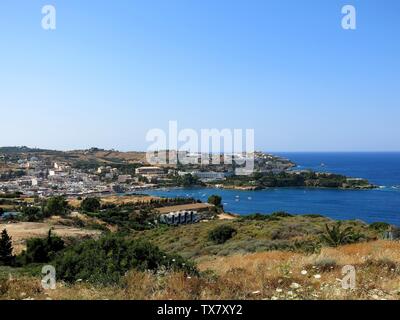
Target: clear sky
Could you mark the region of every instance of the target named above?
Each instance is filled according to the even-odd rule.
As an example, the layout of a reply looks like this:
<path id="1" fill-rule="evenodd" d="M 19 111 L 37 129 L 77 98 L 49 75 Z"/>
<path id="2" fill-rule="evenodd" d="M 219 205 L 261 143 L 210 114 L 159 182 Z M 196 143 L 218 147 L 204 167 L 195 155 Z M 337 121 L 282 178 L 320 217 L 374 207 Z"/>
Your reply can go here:
<path id="1" fill-rule="evenodd" d="M 290 0 L 195 0 L 92 1 L 62 0 L 1 0 L 0 5 L 0 101 L 1 121 L 0 146 L 21 145 L 60 149 L 88 148 L 93 146 L 123 150 L 145 150 L 149 144 L 144 140 L 148 129 L 167 128 L 169 120 L 177 120 L 179 128 L 254 128 L 256 149 L 267 151 L 367 151 L 400 150 L 400 1 L 396 0 Z M 344 30 L 341 26 L 341 7 L 347 4 L 353 4 L 357 11 L 357 30 Z M 46 31 L 41 28 L 42 5 L 53 4 L 57 9 L 56 31 Z"/>

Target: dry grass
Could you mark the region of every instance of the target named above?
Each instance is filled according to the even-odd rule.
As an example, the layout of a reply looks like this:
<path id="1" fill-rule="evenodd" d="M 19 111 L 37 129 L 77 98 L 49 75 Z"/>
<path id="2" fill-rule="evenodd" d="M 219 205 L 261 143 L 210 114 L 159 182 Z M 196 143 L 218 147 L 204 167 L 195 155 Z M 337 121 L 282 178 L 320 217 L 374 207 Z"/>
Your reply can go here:
<path id="1" fill-rule="evenodd" d="M 373 242 L 348 245 L 337 248 L 323 248 L 320 254 L 307 255 L 298 253 L 276 251 L 223 257 L 202 257 L 198 262 L 202 274 L 198 277 L 189 277 L 181 273 L 162 271 L 156 273 L 130 271 L 123 279 L 119 286 L 111 287 L 95 287 L 86 283 L 77 283 L 69 286 L 59 281 L 56 290 L 45 291 L 39 287 L 37 280 L 24 278 L 17 280 L 3 280 L 0 285 L 0 299 L 21 299 L 28 296 L 37 299 L 232 299 L 393 299 L 400 299 L 400 242 L 376 241 Z M 341 268 L 348 263 L 356 267 L 356 289 L 346 290 L 341 287 L 340 279 L 342 279 Z M 26 293 L 22 297 L 21 292 Z"/>
<path id="2" fill-rule="evenodd" d="M 66 226 L 64 225 L 54 224 L 50 222 L 45 222 L 41 223 L 37 222 L 19 222 L 17 223 L 0 224 L 0 231 L 6 229 L 8 233 L 12 238 L 14 250 L 14 254 L 18 254 L 25 249 L 25 244 L 27 239 L 37 237 L 45 237 L 50 229 L 57 235 L 63 238 L 68 238 L 70 237 L 75 238 L 94 237 L 98 236 L 102 233 L 97 230 L 89 230 L 85 229 Z"/>
<path id="3" fill-rule="evenodd" d="M 269 298 L 281 298 L 286 299 L 290 298 L 323 299 L 400 299 L 400 242 L 380 241 L 348 245 L 337 248 L 323 248 L 319 254 L 307 255 L 284 252 L 267 252 L 236 256 L 203 258 L 199 263 L 199 268 L 215 270 L 221 277 L 225 277 L 235 270 L 244 270 L 246 276 L 242 275 L 238 281 L 250 283 L 248 290 L 260 291 L 259 295 Z M 341 270 L 344 265 L 353 265 L 356 269 L 356 290 L 342 290 L 340 280 L 343 276 Z M 301 284 L 298 289 L 289 286 L 294 283 Z"/>
<path id="4" fill-rule="evenodd" d="M 157 197 L 152 196 L 148 196 L 142 195 L 144 196 L 136 195 L 126 195 L 124 196 L 105 196 L 100 199 L 102 204 L 113 204 L 117 205 L 130 204 L 135 204 L 141 202 L 148 203 L 152 200 L 160 199 Z M 70 205 L 75 208 L 79 208 L 82 201 L 75 198 L 73 199 L 69 199 L 68 201 L 69 205 Z"/>

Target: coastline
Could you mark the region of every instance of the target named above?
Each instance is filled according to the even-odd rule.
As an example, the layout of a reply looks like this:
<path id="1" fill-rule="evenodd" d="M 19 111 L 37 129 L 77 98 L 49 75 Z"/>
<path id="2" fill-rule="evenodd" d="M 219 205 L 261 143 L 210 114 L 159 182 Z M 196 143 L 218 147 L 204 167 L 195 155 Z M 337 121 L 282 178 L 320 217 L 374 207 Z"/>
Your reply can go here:
<path id="1" fill-rule="evenodd" d="M 206 203 L 208 197 L 214 194 L 221 196 L 225 211 L 241 215 L 247 215 L 255 213 L 267 214 L 272 212 L 283 211 L 295 214 L 320 214 L 336 220 L 362 220 L 368 223 L 379 221 L 400 225 L 400 214 L 398 210 L 400 203 L 399 190 L 390 188 L 384 189 L 359 190 L 341 189 L 292 187 L 272 188 L 253 191 L 249 190 L 221 189 L 209 187 L 193 187 L 187 188 L 181 187 L 165 188 L 142 190 L 137 193 L 161 197 L 190 197 Z"/>

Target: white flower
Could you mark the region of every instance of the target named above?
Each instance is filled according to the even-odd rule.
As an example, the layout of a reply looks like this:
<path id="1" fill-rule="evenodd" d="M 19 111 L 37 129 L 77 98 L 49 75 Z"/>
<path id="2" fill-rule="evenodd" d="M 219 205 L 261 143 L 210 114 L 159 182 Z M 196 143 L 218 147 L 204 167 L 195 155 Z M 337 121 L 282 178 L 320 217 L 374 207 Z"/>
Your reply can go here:
<path id="1" fill-rule="evenodd" d="M 291 284 L 290 287 L 290 288 L 295 289 L 297 289 L 301 287 L 301 285 L 297 283 L 296 284 L 295 282 Z"/>
<path id="2" fill-rule="evenodd" d="M 279 288 L 278 289 L 277 287 L 276 292 L 281 293 L 283 290 Z"/>
<path id="3" fill-rule="evenodd" d="M 259 294 L 261 292 L 258 290 L 253 292 L 251 293 L 253 294 Z"/>
<path id="4" fill-rule="evenodd" d="M 277 300 L 278 298 L 274 296 L 273 297 L 272 295 L 271 300 Z"/>
<path id="5" fill-rule="evenodd" d="M 317 274 L 315 275 L 314 276 L 315 279 L 320 279 L 321 277 L 321 275 Z"/>
<path id="6" fill-rule="evenodd" d="M 307 271 L 306 270 L 302 270 L 301 273 L 302 275 L 306 275 L 307 273 Z"/>

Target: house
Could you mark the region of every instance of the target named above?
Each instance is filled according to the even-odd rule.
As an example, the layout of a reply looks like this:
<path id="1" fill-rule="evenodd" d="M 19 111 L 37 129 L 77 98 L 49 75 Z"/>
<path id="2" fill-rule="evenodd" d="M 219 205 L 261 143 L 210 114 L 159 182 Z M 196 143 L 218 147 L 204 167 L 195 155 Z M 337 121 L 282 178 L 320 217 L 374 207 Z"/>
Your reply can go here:
<path id="1" fill-rule="evenodd" d="M 188 174 L 192 174 L 190 175 L 197 176 L 202 182 L 208 181 L 223 180 L 232 175 L 234 173 L 230 172 L 225 172 L 201 171 L 197 171 L 185 172 L 181 171 L 177 174 L 181 176 Z"/>
<path id="2" fill-rule="evenodd" d="M 132 176 L 130 175 L 119 175 L 118 178 L 118 183 L 128 183 L 132 181 Z"/>
<path id="3" fill-rule="evenodd" d="M 149 179 L 165 177 L 166 175 L 163 169 L 159 167 L 152 167 L 149 166 L 145 167 L 140 167 L 135 170 L 136 175 L 140 175 Z"/>
<path id="4" fill-rule="evenodd" d="M 159 219 L 160 223 L 164 223 L 169 225 L 173 225 L 186 224 L 199 222 L 201 218 L 197 211 L 178 211 L 176 212 L 171 212 L 166 214 L 162 214 Z"/>

